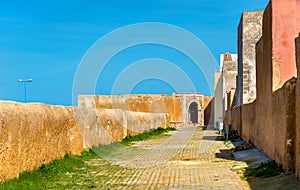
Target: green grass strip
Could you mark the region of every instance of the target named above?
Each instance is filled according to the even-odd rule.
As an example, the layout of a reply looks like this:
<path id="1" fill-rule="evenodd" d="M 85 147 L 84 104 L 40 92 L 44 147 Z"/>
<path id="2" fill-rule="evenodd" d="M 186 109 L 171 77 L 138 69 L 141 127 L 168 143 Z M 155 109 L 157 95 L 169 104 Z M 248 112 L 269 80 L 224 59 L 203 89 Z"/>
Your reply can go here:
<path id="1" fill-rule="evenodd" d="M 165 133 L 176 130 L 176 128 L 168 127 L 169 128 L 164 128 L 158 127 L 160 128 L 150 130 L 145 132 L 144 133 L 133 136 L 128 136 L 126 137 L 122 140 L 121 144 L 125 145 L 129 145 L 133 142 L 139 141 L 143 141 L 156 138 L 161 138 L 159 137 L 165 136 Z"/>
<path id="2" fill-rule="evenodd" d="M 20 190 L 25 189 L 43 189 L 51 187 L 55 189 L 63 188 L 70 188 L 63 185 L 58 182 L 61 181 L 61 178 L 65 178 L 65 173 L 70 172 L 78 172 L 82 168 L 86 167 L 85 161 L 94 158 L 100 158 L 92 151 L 88 151 L 84 150 L 81 155 L 82 156 L 77 155 L 67 154 L 64 158 L 52 161 L 48 164 L 43 164 L 36 170 L 32 171 L 28 171 L 20 174 L 18 178 L 11 179 L 6 181 L 0 185 L 0 189 L 16 189 Z"/>
<path id="3" fill-rule="evenodd" d="M 47 164 L 43 164 L 36 170 L 32 171 L 28 171 L 20 174 L 18 178 L 11 179 L 7 180 L 0 185 L 0 190 L 14 189 L 18 190 L 27 189 L 31 190 L 40 189 L 70 189 L 74 188 L 79 189 L 88 189 L 96 187 L 96 185 L 91 184 L 85 176 L 87 175 L 89 170 L 91 170 L 91 166 L 84 162 L 93 159 L 99 158 L 99 156 L 91 150 L 84 150 L 81 155 L 77 155 L 67 154 L 64 158 L 53 161 Z M 129 136 L 123 139 L 122 144 L 118 143 L 114 143 L 108 146 L 112 146 L 117 149 L 123 144 L 128 145 L 135 141 L 140 141 L 155 138 L 162 137 L 166 132 L 176 130 L 175 128 L 169 128 L 164 129 L 160 128 L 148 131 L 142 134 L 135 136 Z M 120 166 L 114 166 L 109 163 L 102 161 L 104 164 L 97 168 L 102 171 L 106 170 L 107 172 L 111 172 L 121 170 Z M 108 176 L 105 173 L 102 177 L 101 175 L 98 180 L 99 180 Z M 107 150 L 106 145 L 102 145 L 106 147 L 98 147 Z M 111 153 L 114 152 L 109 149 Z M 84 185 L 87 183 L 88 185 Z"/>

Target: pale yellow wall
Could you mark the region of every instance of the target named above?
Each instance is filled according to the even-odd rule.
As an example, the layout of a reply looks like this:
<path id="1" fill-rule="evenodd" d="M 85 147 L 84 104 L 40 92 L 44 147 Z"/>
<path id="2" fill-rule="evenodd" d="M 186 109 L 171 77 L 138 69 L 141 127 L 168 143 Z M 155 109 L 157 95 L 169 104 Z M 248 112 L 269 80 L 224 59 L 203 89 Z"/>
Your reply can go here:
<path id="1" fill-rule="evenodd" d="M 222 78 L 222 73 L 220 72 L 215 72 L 214 75 L 214 124 L 216 128 L 217 126 L 217 122 L 223 122 L 223 98 L 222 93 L 223 95 Z"/>

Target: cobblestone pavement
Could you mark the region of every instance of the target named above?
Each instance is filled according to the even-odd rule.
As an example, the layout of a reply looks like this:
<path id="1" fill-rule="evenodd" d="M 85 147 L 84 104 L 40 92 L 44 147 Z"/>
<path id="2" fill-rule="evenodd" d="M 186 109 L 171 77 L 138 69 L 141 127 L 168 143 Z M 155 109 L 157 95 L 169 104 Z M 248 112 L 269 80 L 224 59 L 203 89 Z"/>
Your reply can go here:
<path id="1" fill-rule="evenodd" d="M 227 149 L 223 142 L 215 140 L 219 134 L 214 130 L 204 130 L 198 127 L 190 126 L 180 128 L 170 137 L 166 139 L 154 140 L 139 142 L 134 147 L 127 147 L 105 158 L 115 165 L 121 166 L 120 169 L 108 176 L 106 181 L 101 181 L 100 187 L 110 189 L 223 189 L 231 189 L 235 190 L 242 189 L 250 189 L 246 182 L 243 181 L 230 169 L 236 162 L 230 159 L 230 156 L 219 150 Z"/>

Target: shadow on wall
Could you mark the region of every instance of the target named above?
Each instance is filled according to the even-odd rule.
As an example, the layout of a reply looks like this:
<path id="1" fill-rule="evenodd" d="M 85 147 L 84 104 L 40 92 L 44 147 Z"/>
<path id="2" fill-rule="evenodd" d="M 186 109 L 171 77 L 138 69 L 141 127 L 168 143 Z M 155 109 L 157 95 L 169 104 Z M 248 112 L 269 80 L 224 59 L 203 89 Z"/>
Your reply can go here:
<path id="1" fill-rule="evenodd" d="M 210 125 L 214 125 L 214 98 L 212 97 L 204 97 L 204 103 L 205 101 L 204 110 L 204 124 L 205 126 Z"/>

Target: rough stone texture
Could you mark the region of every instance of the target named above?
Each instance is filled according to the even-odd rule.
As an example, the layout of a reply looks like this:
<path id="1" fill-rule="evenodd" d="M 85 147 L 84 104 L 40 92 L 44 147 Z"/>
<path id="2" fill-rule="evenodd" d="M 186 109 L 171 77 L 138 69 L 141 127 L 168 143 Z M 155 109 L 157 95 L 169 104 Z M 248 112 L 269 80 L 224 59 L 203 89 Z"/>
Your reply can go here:
<path id="1" fill-rule="evenodd" d="M 17 176 L 22 172 L 38 168 L 41 164 L 50 162 L 55 159 L 61 158 L 68 153 L 80 154 L 83 149 L 89 148 L 103 144 L 108 144 L 116 141 L 120 141 L 128 135 L 135 135 L 150 129 L 167 126 L 167 121 L 166 114 L 158 113 L 133 112 L 126 110 L 114 109 L 91 108 L 82 106 L 78 107 L 53 106 L 44 104 L 26 104 L 11 102 L 0 101 L 0 181 Z"/>
<path id="2" fill-rule="evenodd" d="M 256 111 L 256 119 L 255 124 L 256 128 L 255 131 L 257 131 L 255 138 L 255 144 L 269 156 L 273 158 L 274 156 L 274 132 L 272 124 L 272 8 L 269 3 L 264 12 L 263 21 L 263 31 L 262 38 L 258 42 L 256 46 L 256 82 L 257 88 Z"/>
<path id="3" fill-rule="evenodd" d="M 263 151 L 272 159 L 283 165 L 284 169 L 287 171 L 295 169 L 295 149 L 296 151 L 296 163 L 298 162 L 299 144 L 295 134 L 297 130 L 295 124 L 295 105 L 296 99 L 295 97 L 296 79 L 292 77 L 295 76 L 296 69 L 295 58 L 295 46 L 293 43 L 295 37 L 300 30 L 299 14 L 300 4 L 297 0 L 282 1 L 278 0 L 272 0 L 265 9 L 263 17 L 263 24 L 262 37 L 256 45 L 256 75 L 257 97 L 256 102 L 248 105 L 243 105 L 242 110 L 242 136 L 247 140 L 252 140 L 257 147 Z M 240 117 L 233 117 L 233 123 L 239 121 Z"/>
<path id="4" fill-rule="evenodd" d="M 96 108 L 113 109 L 118 109 L 127 110 L 135 112 L 160 113 L 168 113 L 169 115 L 170 121 L 181 121 L 181 107 L 182 105 L 181 98 L 173 96 L 163 95 L 133 95 L 111 96 L 94 96 L 82 95 L 78 98 L 79 104 L 78 102 L 79 107 L 83 106 L 84 107 Z"/>
<path id="5" fill-rule="evenodd" d="M 256 43 L 256 78 L 257 96 L 256 101 L 250 104 L 240 106 L 241 116 L 238 113 L 238 107 L 228 110 L 225 118 L 229 124 L 231 124 L 233 129 L 238 129 L 238 125 L 241 125 L 240 132 L 245 140 L 251 140 L 256 146 L 267 154 L 272 159 L 283 165 L 283 168 L 287 171 L 296 169 L 296 173 L 299 178 L 300 171 L 299 157 L 300 151 L 300 134 L 298 124 L 295 125 L 297 112 L 297 124 L 300 119 L 300 109 L 298 105 L 296 109 L 294 104 L 300 105 L 299 91 L 300 87 L 298 80 L 297 87 L 297 98 L 295 97 L 296 93 L 296 79 L 294 78 L 296 70 L 295 61 L 295 46 L 293 43 L 295 37 L 300 30 L 300 2 L 296 0 L 283 1 L 277 0 L 271 0 L 265 10 L 263 16 L 262 38 Z M 297 50 L 298 72 L 299 75 L 299 51 Z M 243 47 L 238 56 L 244 56 Z M 299 38 L 296 42 L 296 47 L 300 46 Z M 239 69 L 239 73 L 248 74 Z M 242 22 L 240 29 L 244 27 Z"/>
<path id="6" fill-rule="evenodd" d="M 294 115 L 288 110 L 294 110 L 293 103 L 288 103 L 294 99 L 292 90 L 291 95 L 285 87 L 274 93 L 272 92 L 281 87 L 284 82 L 295 75 L 295 50 L 294 45 L 292 45 L 295 33 L 295 29 L 300 29 L 300 25 L 297 21 L 299 16 L 295 15 L 296 11 L 300 10 L 297 6 L 295 0 L 287 1 L 271 0 L 266 9 L 263 18 L 263 32 L 261 40 L 257 44 L 256 54 L 257 62 L 256 70 L 257 72 L 257 86 L 256 119 L 255 125 L 258 131 L 256 138 L 256 144 L 272 158 L 283 164 L 286 170 L 292 169 L 294 166 L 288 162 L 293 162 L 292 158 L 285 158 L 294 153 L 288 151 L 289 147 L 285 147 L 288 139 L 287 138 L 290 134 L 289 130 L 292 130 L 292 126 Z M 276 141 L 284 142 L 284 145 L 278 146 L 278 150 L 273 148 Z M 284 138 L 279 138 L 276 133 L 280 128 L 286 132 L 280 131 Z M 273 107 L 277 104 L 280 107 Z M 291 142 L 293 146 L 293 138 Z M 285 146 L 280 148 L 280 146 Z"/>
<path id="7" fill-rule="evenodd" d="M 189 106 L 194 102 L 197 104 L 198 108 L 197 113 L 198 111 L 198 124 L 201 126 L 205 125 L 204 124 L 204 103 L 205 105 L 204 97 L 203 93 L 174 93 L 173 95 L 176 97 L 182 98 L 181 99 L 182 104 L 181 109 L 182 113 L 181 116 L 183 125 L 187 125 L 192 123 L 191 118 L 191 110 L 189 110 Z"/>
<path id="8" fill-rule="evenodd" d="M 258 41 L 261 37 L 262 33 L 262 25 L 263 11 L 254 11 L 252 12 L 243 12 L 240 21 L 238 28 L 238 72 L 239 72 L 237 84 L 237 100 L 236 105 L 240 105 L 244 103 L 247 103 L 249 99 L 256 99 L 256 73 L 255 46 Z"/>
<path id="9" fill-rule="evenodd" d="M 0 101 L 0 119 L 1 123 L 0 130 L 0 181 L 17 176 L 21 172 L 37 168 L 41 164 L 50 162 L 51 160 L 63 157 L 68 152 L 79 154 L 82 150 L 82 138 L 76 126 L 76 120 L 73 113 L 74 107 L 53 106 L 42 104 L 24 104 L 12 102 L 8 102 Z"/>
<path id="10" fill-rule="evenodd" d="M 227 52 L 223 55 L 224 59 L 223 57 L 222 76 L 223 85 L 222 83 L 223 89 L 223 100 L 224 104 L 223 111 L 224 113 L 227 109 L 227 104 L 229 100 L 227 98 L 227 92 L 228 94 L 231 90 L 236 88 L 236 77 L 238 73 L 237 65 L 236 54 L 231 55 L 231 54 Z"/>
<path id="11" fill-rule="evenodd" d="M 240 135 L 242 133 L 242 129 L 241 126 L 242 128 L 241 113 L 242 107 L 240 106 L 236 106 L 238 107 L 234 107 L 231 111 L 231 129 L 237 130 Z M 236 119 L 233 119 L 234 118 Z"/>
<path id="12" fill-rule="evenodd" d="M 197 102 L 199 109 L 199 125 L 204 125 L 204 94 L 198 94 L 194 93 L 178 94 L 176 93 L 171 96 L 165 95 L 150 95 L 142 94 L 138 95 L 131 94 L 133 95 L 111 96 L 91 96 L 85 95 L 79 96 L 79 106 L 82 107 L 95 108 L 114 109 L 118 109 L 127 110 L 135 112 L 158 113 L 163 113 L 167 114 L 167 125 L 169 125 L 169 122 L 174 123 L 180 123 L 188 119 L 188 110 L 189 105 L 193 102 Z"/>
<path id="13" fill-rule="evenodd" d="M 256 131 L 257 128 L 255 125 L 256 111 L 255 113 L 256 107 L 256 102 L 252 102 L 254 103 L 247 104 L 243 104 L 242 107 L 242 138 L 247 140 L 248 141 L 255 142 L 256 138 L 256 132 L 258 133 L 260 131 Z"/>
<path id="14" fill-rule="evenodd" d="M 76 110 L 77 124 L 83 137 L 84 144 L 84 148 L 90 148 L 93 146 L 97 146 L 101 144 L 109 144 L 113 142 L 119 142 L 128 135 L 133 136 L 141 133 L 148 130 L 160 127 L 166 127 L 167 120 L 165 114 L 159 113 L 132 112 L 127 110 L 115 109 L 90 108 L 84 107 L 80 107 Z"/>
<path id="15" fill-rule="evenodd" d="M 285 170 L 290 171 L 295 169 L 294 157 L 295 127 L 295 96 L 296 78 L 292 78 L 284 84 L 282 88 L 274 93 L 272 99 L 272 117 L 273 122 L 272 124 L 275 131 L 274 140 L 274 144 L 276 144 L 274 152 L 274 159 L 280 163 L 282 163 Z"/>
<path id="16" fill-rule="evenodd" d="M 244 104 L 242 107 L 242 136 L 245 140 L 253 142 L 255 146 L 267 154 L 270 158 L 283 165 L 284 170 L 289 171 L 294 170 L 295 166 L 294 154 L 295 130 L 295 97 L 296 79 L 293 78 L 288 81 L 279 89 L 272 94 L 269 98 L 271 101 L 270 107 L 265 107 L 268 105 L 263 103 L 259 104 L 259 100 L 249 104 Z M 268 117 L 261 117 L 264 111 L 268 113 Z M 239 118 L 239 116 L 232 116 L 234 118 Z M 238 122 L 238 119 L 234 119 L 233 121 Z M 267 125 L 262 125 L 266 123 L 266 119 L 268 123 Z"/>

